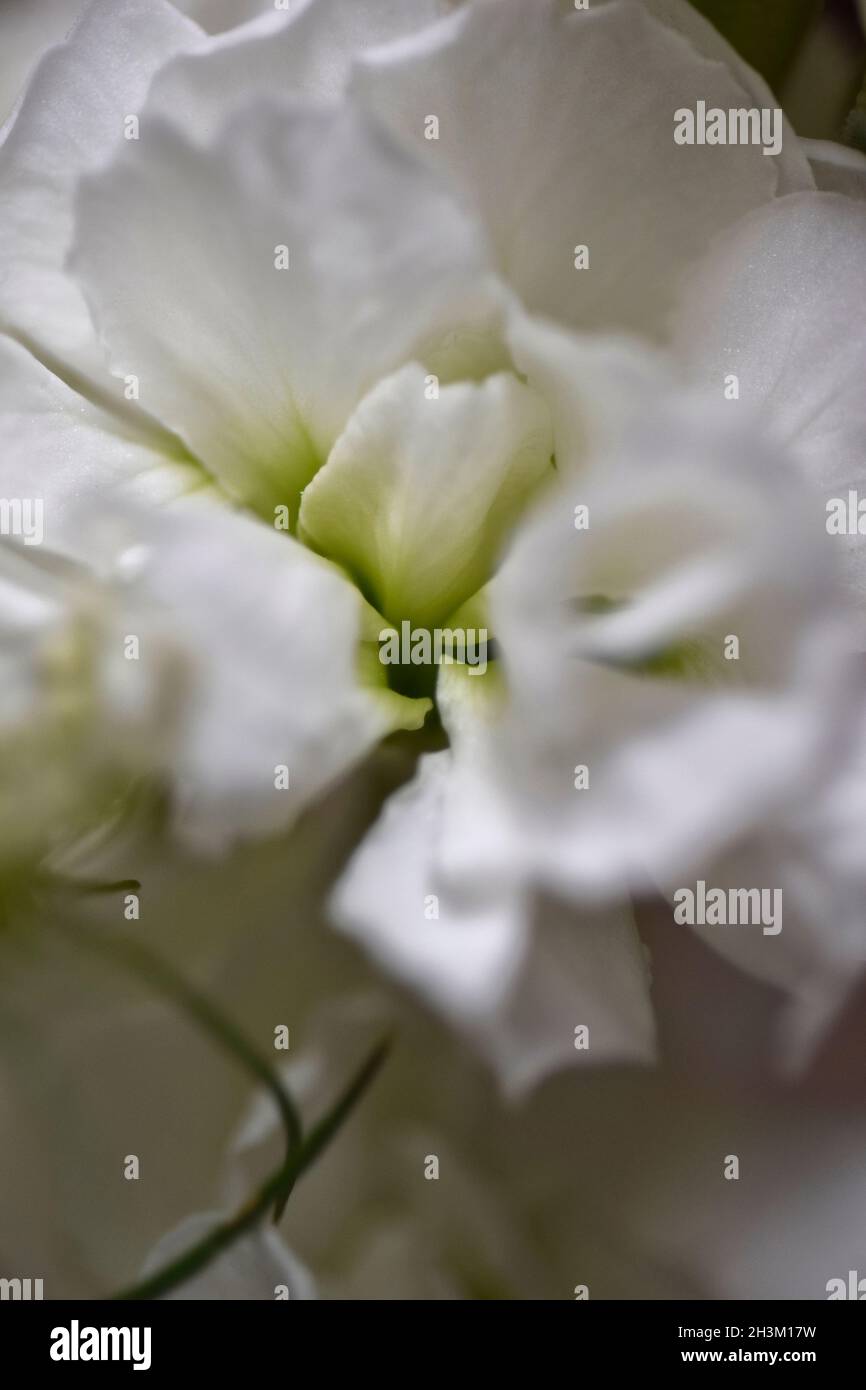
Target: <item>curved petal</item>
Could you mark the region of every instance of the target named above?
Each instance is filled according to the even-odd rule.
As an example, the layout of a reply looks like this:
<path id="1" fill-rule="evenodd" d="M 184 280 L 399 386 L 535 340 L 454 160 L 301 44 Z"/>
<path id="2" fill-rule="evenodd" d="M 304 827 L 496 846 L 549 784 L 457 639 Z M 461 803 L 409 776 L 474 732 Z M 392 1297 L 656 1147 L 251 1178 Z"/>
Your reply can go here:
<path id="1" fill-rule="evenodd" d="M 628 906 L 577 913 L 574 908 L 544 897 L 536 903 L 527 955 L 514 989 L 487 1030 L 487 1048 L 507 1092 L 521 1094 L 552 1073 L 567 1066 L 645 1065 L 656 1060 L 655 1024 L 650 1000 L 648 967 Z"/>
<path id="2" fill-rule="evenodd" d="M 488 580 L 509 530 L 533 489 L 552 471 L 548 415 L 543 400 L 508 373 L 496 375 L 479 384 L 459 383 L 438 389 L 419 364 L 411 364 L 378 385 L 359 405 L 324 466 L 304 492 L 300 514 L 300 535 L 350 572 L 378 610 L 395 624 L 407 619 L 416 627 L 430 627 L 445 619 Z"/>
<path id="3" fill-rule="evenodd" d="M 751 104 L 760 108 L 776 108 L 777 100 L 769 85 L 757 71 L 751 67 L 689 0 L 643 0 L 645 8 L 655 17 L 686 37 L 703 57 L 725 64 L 749 95 Z M 784 133 L 781 153 L 772 157 L 779 174 L 778 195 L 811 189 L 816 185 L 810 168 L 807 147 L 810 142 L 798 139 L 787 118 L 783 116 Z"/>
<path id="4" fill-rule="evenodd" d="M 254 21 L 220 34 L 198 49 L 166 64 L 157 76 L 150 91 L 147 110 L 151 115 L 170 118 L 198 140 L 208 140 L 225 120 L 227 93 L 235 107 L 248 100 L 268 96 L 318 101 L 339 99 L 344 93 L 352 60 L 366 49 L 411 34 L 437 19 L 442 9 L 436 0 L 292 0 L 291 6 L 275 11 L 273 4 L 258 3 Z M 197 12 L 195 18 L 208 19 Z"/>
<path id="5" fill-rule="evenodd" d="M 547 320 L 529 316 L 513 303 L 506 319 L 506 340 L 516 367 L 548 404 L 552 419 L 557 470 L 574 475 L 599 451 L 613 447 L 638 413 L 651 411 L 655 401 L 669 387 L 669 372 L 665 363 L 644 342 L 624 336 L 578 335 Z"/>
<path id="6" fill-rule="evenodd" d="M 862 200 L 866 197 L 866 152 L 828 140 L 804 140 L 800 144 L 808 157 L 817 187 L 820 191 L 838 193 Z"/>
<path id="7" fill-rule="evenodd" d="M 726 67 L 699 54 L 688 41 L 629 0 L 619 0 L 564 15 L 557 0 L 478 0 L 417 36 L 368 54 L 357 65 L 351 88 L 405 142 L 453 179 L 467 203 L 478 211 L 496 253 L 497 268 L 532 310 L 580 327 L 627 327 L 660 334 L 681 269 L 703 252 L 713 236 L 774 195 L 779 178 L 772 159 L 755 146 L 680 145 L 674 141 L 675 112 L 700 100 L 723 109 L 749 107 L 750 96 Z M 576 269 L 577 246 L 588 247 L 589 266 Z"/>
<path id="8" fill-rule="evenodd" d="M 525 948 L 525 927 L 519 894 L 509 892 L 479 900 L 470 892 L 452 890 L 436 867 L 436 840 L 441 831 L 441 809 L 450 773 L 450 754 L 444 752 L 423 757 L 414 780 L 389 800 L 379 821 L 368 834 L 340 880 L 331 905 L 338 926 L 361 942 L 383 965 L 465 1022 L 494 1010 L 510 988 Z"/>
<path id="9" fill-rule="evenodd" d="M 456 753 L 435 754 L 423 759 L 414 782 L 393 797 L 347 868 L 331 903 L 337 924 L 391 972 L 443 1012 L 491 1062 L 506 1093 L 519 1094 L 561 1066 L 650 1060 L 654 1053 L 654 1032 L 643 953 L 627 912 L 611 910 L 581 917 L 552 901 L 536 900 L 507 878 L 479 890 L 470 873 L 450 874 L 446 841 L 455 835 L 457 826 L 448 823 L 463 790 L 453 784 Z M 471 862 L 471 847 L 462 846 Z"/>
<path id="10" fill-rule="evenodd" d="M 862 847 L 863 827 L 866 822 L 866 719 L 862 707 L 852 710 L 853 719 L 837 724 L 834 755 L 825 759 L 822 779 L 813 781 L 808 799 L 793 802 L 784 816 L 713 865 L 710 881 L 713 887 L 760 888 L 779 895 L 775 901 L 778 932 L 744 931 L 709 925 L 694 928 L 711 947 L 746 971 L 783 989 L 790 996 L 777 1043 L 780 1069 L 790 1073 L 803 1069 L 861 978 L 866 964 L 866 933 L 863 910 L 866 894 Z"/>
<path id="11" fill-rule="evenodd" d="M 207 497 L 190 497 L 154 517 L 136 519 L 128 564 L 119 563 L 134 592 L 160 612 L 176 647 L 185 653 L 189 670 L 173 772 L 177 826 L 189 841 L 207 850 L 281 829 L 394 727 L 418 728 L 429 705 L 380 692 L 362 682 L 357 653 L 361 622 L 361 597 L 337 570 L 293 541 Z"/>
<path id="12" fill-rule="evenodd" d="M 742 221 L 696 269 L 678 311 L 675 346 L 687 371 L 721 399 L 731 372 L 739 379 L 740 400 L 765 407 L 770 428 L 801 459 L 816 490 L 815 534 L 828 530 L 827 502 L 866 484 L 866 393 L 862 387 L 866 352 L 866 324 L 857 307 L 866 294 L 866 206 L 836 194 L 802 194 L 780 200 Z M 847 566 L 851 584 L 860 599 L 866 592 L 866 543 L 858 533 L 832 536 Z"/>
<path id="13" fill-rule="evenodd" d="M 67 41 L 47 52 L 36 69 L 0 149 L 0 326 L 19 332 L 102 382 L 108 373 L 81 290 L 65 272 L 64 262 L 72 234 L 72 196 L 77 181 L 85 171 L 99 167 L 124 140 L 126 117 L 137 116 L 155 71 L 178 52 L 190 49 L 204 39 L 200 29 L 165 0 L 93 0 Z"/>
<path id="14" fill-rule="evenodd" d="M 42 523 L 39 544 L 85 561 L 89 559 L 89 543 L 81 524 L 81 511 L 98 503 L 106 504 L 112 497 L 143 502 L 162 502 L 201 486 L 206 479 L 197 466 L 169 454 L 123 426 L 122 422 L 81 398 L 14 341 L 0 336 L 0 496 L 40 504 Z"/>
<path id="15" fill-rule="evenodd" d="M 419 336 L 431 338 L 477 294 L 485 260 L 476 232 L 439 184 L 388 142 L 360 114 L 347 108 L 323 110 L 258 103 L 232 119 L 212 145 L 201 149 L 174 127 L 154 120 L 142 144 L 128 146 L 105 171 L 84 181 L 79 192 L 74 262 L 111 350 L 115 368 L 139 376 L 141 403 L 181 436 L 196 456 L 229 490 L 273 520 L 275 506 L 287 507 L 295 521 L 299 492 L 317 470 L 364 391 L 407 357 Z"/>
<path id="16" fill-rule="evenodd" d="M 591 472 L 553 494 L 519 532 L 510 556 L 489 587 L 492 628 L 501 646 L 508 694 L 504 712 L 492 730 L 487 770 L 518 829 L 501 846 L 488 836 L 486 862 L 476 853 L 478 879 L 522 872 L 560 892 L 593 897 L 672 881 L 786 808 L 789 798 L 823 768 L 835 722 L 850 705 L 849 634 L 840 623 L 826 554 L 792 470 L 766 444 L 699 400 L 657 403 Z M 588 526 L 574 529 L 574 499 L 587 508 Z"/>

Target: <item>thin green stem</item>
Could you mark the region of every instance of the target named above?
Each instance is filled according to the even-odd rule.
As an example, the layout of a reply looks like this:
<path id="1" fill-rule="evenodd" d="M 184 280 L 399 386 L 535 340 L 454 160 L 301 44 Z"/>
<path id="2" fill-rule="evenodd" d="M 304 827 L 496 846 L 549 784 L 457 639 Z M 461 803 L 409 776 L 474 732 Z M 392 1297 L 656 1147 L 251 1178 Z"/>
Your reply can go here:
<path id="1" fill-rule="evenodd" d="M 133 879 L 119 880 L 111 882 L 106 882 L 95 880 L 71 879 L 63 879 L 64 890 L 83 896 L 106 895 L 122 892 L 136 892 L 140 890 L 141 884 L 139 880 Z"/>
<path id="2" fill-rule="evenodd" d="M 212 1001 L 185 980 L 167 961 L 138 942 L 114 936 L 109 937 L 77 924 L 68 934 L 80 945 L 113 964 L 121 964 L 130 972 L 176 1004 L 201 1027 L 222 1050 L 238 1062 L 269 1091 L 279 1111 L 286 1137 L 287 1157 L 295 1151 L 302 1141 L 302 1123 L 291 1096 L 270 1064 Z"/>
<path id="3" fill-rule="evenodd" d="M 232 1216 L 176 1259 L 148 1278 L 114 1296 L 116 1300 L 128 1301 L 152 1299 L 162 1296 L 187 1280 L 209 1264 L 214 1258 L 262 1220 L 273 1203 L 280 1204 L 299 1178 L 329 1144 L 376 1076 L 390 1048 L 390 1039 L 379 1043 L 328 1113 L 321 1119 L 306 1138 L 265 1181 L 252 1198 Z"/>

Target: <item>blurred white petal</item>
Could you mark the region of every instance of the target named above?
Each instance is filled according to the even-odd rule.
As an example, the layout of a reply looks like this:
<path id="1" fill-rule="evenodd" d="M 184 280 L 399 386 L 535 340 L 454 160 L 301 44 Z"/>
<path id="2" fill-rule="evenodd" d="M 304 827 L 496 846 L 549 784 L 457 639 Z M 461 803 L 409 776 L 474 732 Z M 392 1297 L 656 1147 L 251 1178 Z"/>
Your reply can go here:
<path id="1" fill-rule="evenodd" d="M 723 240 L 696 269 L 679 310 L 675 346 L 688 372 L 721 400 L 727 373 L 738 375 L 741 401 L 765 408 L 769 429 L 801 459 L 814 489 L 813 526 L 816 535 L 826 535 L 826 502 L 863 486 L 866 478 L 866 403 L 862 367 L 866 338 L 866 322 L 851 307 L 866 291 L 866 206 L 836 194 L 806 194 L 780 200 L 746 219 Z M 831 545 L 845 562 L 853 592 L 861 601 L 866 587 L 866 545 L 862 536 L 833 536 Z"/>
<path id="2" fill-rule="evenodd" d="M 203 41 L 201 30 L 164 0 L 94 0 L 66 42 L 48 51 L 40 61 L 0 149 L 0 252 L 4 264 L 0 278 L 0 325 L 25 333 L 46 349 L 74 362 L 76 369 L 100 381 L 107 377 L 103 358 L 81 290 L 65 272 L 64 263 L 72 237 L 73 193 L 80 175 L 105 163 L 114 148 L 124 143 L 124 119 L 138 114 L 154 72 L 172 56 Z"/>
<path id="3" fill-rule="evenodd" d="M 438 0 L 305 0 L 293 0 L 290 6 L 276 11 L 270 0 L 245 0 L 251 22 L 219 35 L 193 52 L 166 63 L 153 82 L 145 115 L 170 117 L 198 140 L 210 139 L 226 118 L 228 101 L 235 107 L 253 98 L 274 97 L 317 101 L 339 99 L 344 93 L 352 61 L 367 48 L 411 34 L 435 20 L 442 11 Z M 211 28 L 213 24 L 206 0 L 198 0 L 194 16 Z"/>
<path id="4" fill-rule="evenodd" d="M 166 452 L 166 439 L 134 428 L 79 396 L 12 339 L 0 337 L 0 494 L 7 499 L 38 499 L 43 503 L 44 543 L 50 549 L 85 560 L 89 558 L 89 539 L 82 524 L 86 513 L 119 499 L 159 504 L 203 485 L 204 475 L 192 464 Z"/>
<path id="5" fill-rule="evenodd" d="M 437 182 L 397 150 L 355 111 L 309 109 L 260 101 L 231 120 L 212 144 L 200 149 L 181 131 L 154 118 L 145 141 L 131 145 L 101 173 L 84 181 L 79 192 L 74 262 L 110 348 L 115 369 L 140 378 L 141 403 L 183 438 L 197 458 L 230 490 L 273 520 L 274 506 L 288 506 L 295 520 L 298 494 L 323 461 L 359 398 L 383 375 L 406 358 L 417 339 L 444 327 L 476 293 L 484 255 L 472 225 Z"/>
<path id="6" fill-rule="evenodd" d="M 581 327 L 626 327 L 660 334 L 680 271 L 706 249 L 711 238 L 777 192 L 778 172 L 759 147 L 678 146 L 673 142 L 674 112 L 701 99 L 724 108 L 750 106 L 749 96 L 731 72 L 629 0 L 563 13 L 558 0 L 480 0 L 418 35 L 365 55 L 357 65 L 352 88 L 400 139 L 453 179 L 468 205 L 478 210 L 495 250 L 496 267 L 530 309 Z M 575 245 L 589 247 L 589 269 L 575 269 Z M 424 136 L 429 116 L 439 120 L 438 140 Z"/>
<path id="7" fill-rule="evenodd" d="M 552 494 L 518 533 L 511 554 L 490 588 L 492 628 L 502 647 L 509 696 L 487 769 L 519 822 L 514 840 L 526 865 L 559 891 L 607 892 L 683 874 L 778 809 L 819 771 L 832 734 L 831 710 L 848 710 L 848 635 L 839 622 L 825 549 L 810 522 L 809 502 L 790 467 L 766 443 L 703 402 L 660 402 L 651 414 L 639 412 L 637 432 L 587 475 Z M 475 871 L 496 874 L 514 867 L 514 848 L 504 849 Z M 589 529 L 574 530 L 574 502 L 589 507 Z M 574 776 L 578 764 L 589 768 L 589 788 L 575 791 Z M 739 638 L 739 659 L 727 661 L 723 651 L 729 636 Z"/>
<path id="8" fill-rule="evenodd" d="M 493 1065 L 505 1090 L 517 1094 L 564 1065 L 650 1060 L 654 1054 L 654 1032 L 642 951 L 627 911 L 581 915 L 559 903 L 538 900 L 506 878 L 498 891 L 490 885 L 474 886 L 469 876 L 450 880 L 444 841 L 455 829 L 447 823 L 450 806 L 461 792 L 451 787 L 453 755 L 443 752 L 423 759 L 414 783 L 394 796 L 350 863 L 333 897 L 334 919 L 387 969 L 444 1012 Z M 586 1040 L 577 1048 L 576 1029 L 586 1027 Z M 471 860 L 472 843 L 461 847 Z"/>
<path id="9" fill-rule="evenodd" d="M 809 159 L 817 187 L 820 191 L 838 193 L 861 200 L 866 198 L 866 153 L 852 147 L 828 140 L 805 140 L 800 143 Z"/>
<path id="10" fill-rule="evenodd" d="M 711 22 L 688 0 L 642 0 L 645 8 L 675 31 L 685 36 L 699 53 L 707 59 L 724 65 L 748 94 L 750 106 L 771 109 L 777 107 L 778 103 L 773 91 L 761 75 L 747 63 Z M 782 152 L 771 157 L 779 173 L 778 195 L 813 188 L 813 179 L 807 159 L 806 142 L 799 139 L 787 119 L 783 116 Z M 616 0 L 603 0 L 604 3 L 616 3 Z"/>
<path id="11" fill-rule="evenodd" d="M 515 893 L 472 895 L 471 888 L 453 893 L 437 872 L 435 845 L 441 830 L 441 808 L 450 768 L 449 752 L 425 756 L 412 783 L 389 800 L 381 818 L 366 837 L 337 887 L 332 907 L 338 924 L 357 938 L 385 964 L 455 1014 L 469 1020 L 493 1011 L 508 991 L 525 948 L 524 907 Z"/>
<path id="12" fill-rule="evenodd" d="M 145 549 L 132 581 L 134 592 L 155 606 L 175 643 L 185 652 L 190 666 L 178 753 L 174 768 L 179 826 L 188 839 L 212 848 L 286 827 L 309 802 L 394 727 L 418 727 L 428 707 L 363 685 L 357 655 L 361 618 L 361 598 L 340 572 L 293 541 L 218 503 L 192 498 L 141 527 Z"/>

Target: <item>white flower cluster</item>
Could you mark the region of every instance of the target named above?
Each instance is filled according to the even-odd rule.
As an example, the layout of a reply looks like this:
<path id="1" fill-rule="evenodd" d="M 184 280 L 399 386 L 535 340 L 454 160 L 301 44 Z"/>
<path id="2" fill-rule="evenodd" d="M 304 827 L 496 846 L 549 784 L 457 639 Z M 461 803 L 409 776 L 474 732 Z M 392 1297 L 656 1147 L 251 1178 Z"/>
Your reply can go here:
<path id="1" fill-rule="evenodd" d="M 0 143 L 0 667 L 7 677 L 0 708 L 0 873 L 14 877 L 99 824 L 142 776 L 167 786 L 178 841 L 208 855 L 289 828 L 392 734 L 418 745 L 418 767 L 357 846 L 330 897 L 333 923 L 480 1050 L 510 1094 L 569 1064 L 653 1061 L 657 1044 L 650 980 L 631 902 L 703 886 L 774 902 L 773 932 L 693 913 L 692 929 L 740 968 L 788 993 L 788 1046 L 805 1056 L 866 964 L 866 725 L 859 665 L 866 595 L 865 539 L 829 533 L 828 506 L 866 484 L 866 323 L 866 160 L 776 127 L 773 143 L 676 139 L 675 113 L 774 111 L 771 92 L 685 1 L 337 0 L 180 7 L 165 0 L 93 0 L 69 36 L 40 59 Z M 485 666 L 381 662 L 379 633 L 406 628 L 424 635 L 485 632 Z M 45 535 L 27 549 L 17 521 L 38 500 Z"/>

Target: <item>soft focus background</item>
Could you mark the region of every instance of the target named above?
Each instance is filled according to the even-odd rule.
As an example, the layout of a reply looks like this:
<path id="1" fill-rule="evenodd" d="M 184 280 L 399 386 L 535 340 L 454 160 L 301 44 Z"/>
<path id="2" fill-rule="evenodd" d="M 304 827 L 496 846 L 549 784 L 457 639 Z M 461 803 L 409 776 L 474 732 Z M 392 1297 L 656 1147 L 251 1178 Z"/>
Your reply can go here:
<path id="1" fill-rule="evenodd" d="M 669 910 L 643 904 L 640 928 L 651 958 L 663 1059 L 657 1072 L 581 1069 L 563 1073 L 515 1105 L 502 1100 L 490 1076 L 438 1022 L 382 984 L 358 952 L 324 926 L 321 901 L 337 870 L 389 791 L 410 775 L 409 758 L 396 740 L 307 818 L 291 840 L 267 843 L 221 863 L 192 862 L 161 841 L 132 843 L 112 866 L 146 879 L 141 918 L 149 940 L 206 987 L 267 1053 L 279 1023 L 291 1027 L 291 1081 L 308 1114 L 317 1114 L 385 1029 L 395 1028 L 395 1049 L 380 1078 L 331 1151 L 295 1193 L 280 1229 L 292 1250 L 314 1271 L 322 1296 L 336 1298 L 568 1298 L 584 1283 L 593 1298 L 824 1298 L 827 1279 L 866 1269 L 866 985 L 854 995 L 804 1075 L 779 1076 L 771 1042 L 782 1001 L 775 991 L 741 974 L 671 923 Z M 96 1296 L 136 1276 L 155 1241 L 190 1213 L 233 1204 L 261 1174 L 278 1138 L 259 1106 L 237 1152 L 229 1152 L 252 1100 L 247 1080 L 176 1013 L 118 971 L 77 954 L 55 930 L 60 918 L 38 931 L 3 933 L 0 959 L 0 1270 L 45 1280 L 47 1296 Z M 866 66 L 866 47 L 856 4 L 815 0 L 701 0 L 699 7 L 770 81 L 800 135 L 864 143 L 855 109 Z M 5 118 L 41 49 L 60 37 L 82 7 L 80 0 L 3 0 L 0 10 L 0 110 Z M 215 31 L 241 7 L 218 0 L 185 0 L 184 7 Z M 744 1181 L 727 1182 L 722 1174 L 727 1155 L 738 1155 Z M 144 1180 L 124 1182 L 124 1160 L 138 1155 Z M 440 1181 L 424 1181 L 429 1155 L 440 1158 Z M 106 899 L 95 910 L 107 920 L 118 904 Z"/>

